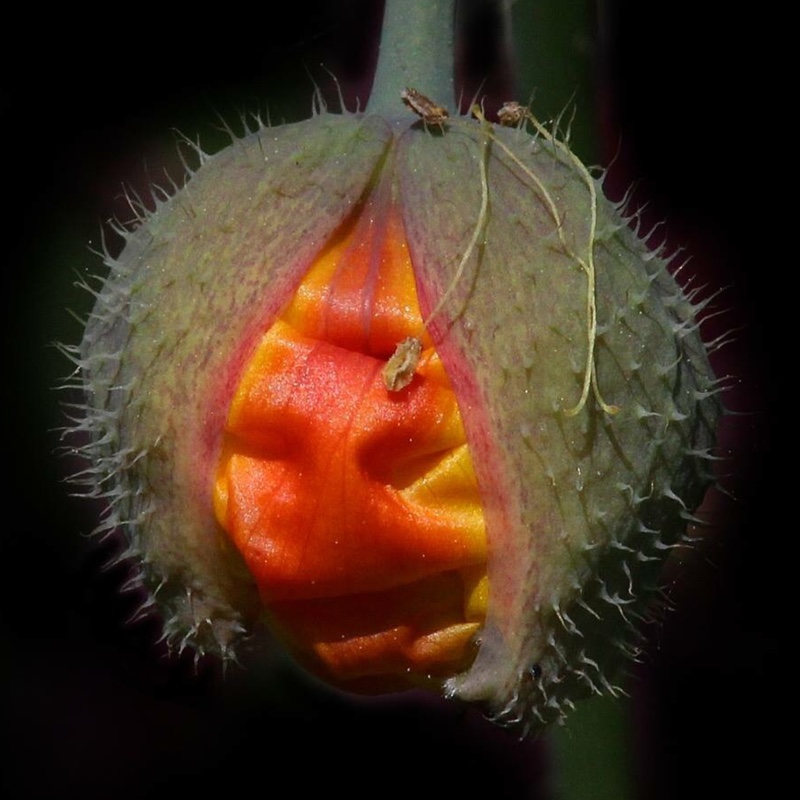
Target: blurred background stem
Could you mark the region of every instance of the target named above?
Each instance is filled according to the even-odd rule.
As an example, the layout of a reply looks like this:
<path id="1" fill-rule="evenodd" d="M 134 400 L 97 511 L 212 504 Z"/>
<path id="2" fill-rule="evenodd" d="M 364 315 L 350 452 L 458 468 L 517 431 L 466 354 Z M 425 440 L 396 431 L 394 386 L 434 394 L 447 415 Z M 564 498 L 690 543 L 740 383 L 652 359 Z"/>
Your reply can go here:
<path id="1" fill-rule="evenodd" d="M 627 800 L 634 797 L 629 702 L 609 697 L 589 699 L 579 703 L 563 727 L 552 726 L 547 735 L 552 766 L 551 793 L 553 800 Z"/>

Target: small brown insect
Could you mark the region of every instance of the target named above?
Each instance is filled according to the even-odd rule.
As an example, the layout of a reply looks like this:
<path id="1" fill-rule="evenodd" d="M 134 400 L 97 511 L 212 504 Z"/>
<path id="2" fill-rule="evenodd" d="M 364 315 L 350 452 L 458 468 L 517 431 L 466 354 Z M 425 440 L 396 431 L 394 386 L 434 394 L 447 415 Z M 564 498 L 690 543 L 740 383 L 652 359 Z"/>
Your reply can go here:
<path id="1" fill-rule="evenodd" d="M 410 384 L 413 379 L 422 351 L 422 341 L 415 337 L 407 337 L 398 344 L 394 353 L 384 366 L 383 373 L 383 379 L 387 390 L 394 392 L 401 390 Z"/>
<path id="2" fill-rule="evenodd" d="M 518 125 L 524 120 L 530 118 L 530 110 L 518 102 L 514 101 L 508 101 L 503 104 L 497 113 L 499 123 L 503 126 L 514 126 Z"/>
<path id="3" fill-rule="evenodd" d="M 405 104 L 421 117 L 426 124 L 443 126 L 449 117 L 447 109 L 441 106 L 437 105 L 430 99 L 413 88 L 405 88 L 401 93 L 401 98 Z"/>

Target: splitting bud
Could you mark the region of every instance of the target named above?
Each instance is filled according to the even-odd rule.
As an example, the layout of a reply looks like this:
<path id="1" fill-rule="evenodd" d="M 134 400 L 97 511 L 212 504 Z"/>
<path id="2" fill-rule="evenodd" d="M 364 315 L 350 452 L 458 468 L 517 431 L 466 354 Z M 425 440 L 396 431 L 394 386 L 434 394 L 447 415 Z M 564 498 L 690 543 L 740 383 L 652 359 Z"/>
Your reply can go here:
<path id="1" fill-rule="evenodd" d="M 231 658 L 267 621 L 303 665 L 338 686 L 367 693 L 422 685 L 477 704 L 497 720 L 529 729 L 562 718 L 583 694 L 616 692 L 614 677 L 637 645 L 635 626 L 653 595 L 662 558 L 678 543 L 710 480 L 711 449 L 719 411 L 716 386 L 698 330 L 697 312 L 659 254 L 650 252 L 577 157 L 526 110 L 509 104 L 495 126 L 480 114 L 427 116 L 415 89 L 404 97 L 422 120 L 397 101 L 397 115 L 319 113 L 307 122 L 260 128 L 203 162 L 181 189 L 124 233 L 124 250 L 112 260 L 77 354 L 86 400 L 90 493 L 110 499 L 103 529 L 123 529 L 172 644 Z"/>

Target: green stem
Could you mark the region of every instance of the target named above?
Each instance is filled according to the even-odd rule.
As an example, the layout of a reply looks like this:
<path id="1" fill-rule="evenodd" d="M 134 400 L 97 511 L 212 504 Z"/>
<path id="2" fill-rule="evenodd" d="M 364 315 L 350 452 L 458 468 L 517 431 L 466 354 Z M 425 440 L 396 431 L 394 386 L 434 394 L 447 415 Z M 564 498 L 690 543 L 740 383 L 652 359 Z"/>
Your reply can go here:
<path id="1" fill-rule="evenodd" d="M 454 91 L 454 29 L 455 25 L 454 0 L 386 0 L 378 61 L 371 94 L 366 111 L 370 113 L 395 116 L 401 107 L 400 92 L 407 87 L 415 88 L 436 103 L 452 110 L 456 107 Z"/>

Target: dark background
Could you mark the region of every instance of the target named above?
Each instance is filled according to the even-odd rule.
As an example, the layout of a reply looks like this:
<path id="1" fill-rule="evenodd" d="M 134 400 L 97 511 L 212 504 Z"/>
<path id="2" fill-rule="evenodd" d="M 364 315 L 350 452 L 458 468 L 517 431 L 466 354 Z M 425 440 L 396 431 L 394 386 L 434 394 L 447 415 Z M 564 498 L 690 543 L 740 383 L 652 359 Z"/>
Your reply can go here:
<path id="1" fill-rule="evenodd" d="M 425 697 L 360 702 L 321 693 L 278 663 L 264 674 L 236 671 L 223 681 L 215 666 L 161 658 L 153 623 L 126 624 L 136 599 L 119 595 L 123 569 L 101 570 L 117 545 L 88 542 L 96 509 L 70 497 L 62 479 L 76 465 L 54 455 L 62 418 L 54 385 L 70 368 L 50 343 L 78 341 L 81 328 L 66 311 L 87 314 L 89 298 L 73 285 L 78 276 L 99 268 L 100 228 L 111 217 L 127 218 L 122 183 L 143 190 L 167 169 L 178 176 L 174 127 L 213 151 L 226 141 L 216 126 L 246 110 L 268 111 L 273 123 L 307 117 L 314 79 L 336 105 L 331 81 L 320 62 L 337 75 L 349 102 L 367 95 L 380 7 L 374 1 L 283 3 L 278 17 L 228 7 L 172 19 L 131 7 L 122 23 L 64 8 L 44 24 L 31 9 L 22 9 L 18 30 L 7 29 L 0 79 L 4 309 L 5 506 L 0 560 L 3 748 L 0 782 L 6 797 L 141 798 L 160 790 L 245 792 L 253 779 L 266 796 L 288 781 L 304 795 L 345 787 L 351 797 L 380 793 L 362 767 L 369 762 L 398 794 L 546 798 L 546 767 L 542 743 L 520 743 L 472 714 Z M 641 799 L 771 795 L 787 753 L 777 727 L 788 715 L 794 663 L 786 654 L 794 520 L 789 514 L 788 475 L 797 438 L 790 420 L 795 408 L 779 369 L 792 363 L 786 315 L 795 266 L 789 249 L 794 227 L 782 225 L 780 182 L 791 191 L 790 141 L 774 145 L 782 130 L 775 112 L 775 74 L 759 52 L 777 23 L 703 1 L 555 3 L 535 3 L 527 21 L 554 31 L 525 63 L 517 97 L 525 101 L 536 84 L 539 117 L 556 114 L 573 93 L 589 105 L 576 134 L 585 158 L 606 163 L 616 156 L 609 187 L 618 197 L 634 179 L 649 222 L 665 219 L 668 241 L 683 244 L 699 282 L 730 286 L 722 300 L 730 313 L 707 326 L 707 335 L 742 328 L 715 363 L 719 373 L 737 375 L 721 445 L 731 456 L 733 503 L 720 503 L 707 544 L 685 558 L 684 569 L 670 574 L 669 590 L 677 608 L 650 635 L 648 654 L 633 683 L 633 769 Z M 490 25 L 477 2 L 462 75 L 470 88 L 488 75 L 487 90 L 499 92 L 508 75 L 491 67 Z"/>

